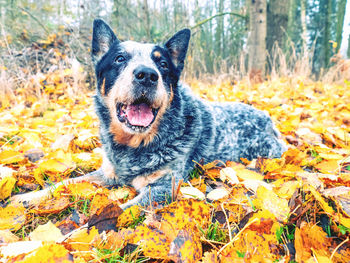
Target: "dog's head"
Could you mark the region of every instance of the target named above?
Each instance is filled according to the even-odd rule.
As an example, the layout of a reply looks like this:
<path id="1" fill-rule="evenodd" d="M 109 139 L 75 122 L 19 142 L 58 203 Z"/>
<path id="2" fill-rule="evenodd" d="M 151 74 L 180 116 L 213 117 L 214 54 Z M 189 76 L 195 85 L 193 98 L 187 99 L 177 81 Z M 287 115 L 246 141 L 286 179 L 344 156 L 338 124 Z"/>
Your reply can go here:
<path id="1" fill-rule="evenodd" d="M 184 61 L 186 54 L 190 37 L 190 29 L 180 30 L 163 45 L 147 44 L 130 41 L 121 42 L 106 23 L 100 19 L 96 19 L 93 24 L 92 57 L 95 67 L 97 79 L 97 92 L 103 99 L 109 111 L 111 121 L 109 129 L 114 136 L 114 140 L 121 144 L 138 147 L 142 141 L 145 145 L 152 141 L 157 132 L 159 123 L 163 115 L 169 107 L 173 98 L 173 93 L 184 65 Z"/>

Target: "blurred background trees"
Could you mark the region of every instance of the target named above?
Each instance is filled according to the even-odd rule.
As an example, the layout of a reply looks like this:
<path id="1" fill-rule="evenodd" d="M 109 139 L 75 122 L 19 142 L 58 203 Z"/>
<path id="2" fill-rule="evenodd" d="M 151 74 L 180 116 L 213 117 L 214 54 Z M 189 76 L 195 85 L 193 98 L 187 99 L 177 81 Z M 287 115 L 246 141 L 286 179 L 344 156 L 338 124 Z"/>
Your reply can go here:
<path id="1" fill-rule="evenodd" d="M 63 52 L 68 52 L 84 65 L 90 65 L 89 53 L 91 37 L 92 22 L 94 18 L 101 17 L 111 24 L 120 39 L 133 39 L 139 41 L 163 42 L 178 30 L 187 27 L 192 29 L 192 39 L 187 62 L 186 74 L 197 77 L 204 73 L 213 74 L 228 74 L 234 78 L 240 78 L 249 73 L 263 77 L 267 74 L 288 74 L 288 72 L 304 70 L 316 78 L 322 74 L 340 58 L 336 56 L 342 43 L 343 57 L 350 53 L 348 45 L 349 31 L 343 32 L 344 26 L 348 28 L 345 15 L 347 0 L 318 0 L 314 1 L 304 0 L 223 0 L 205 1 L 193 0 L 189 1 L 171 0 L 106 0 L 102 1 L 80 0 L 73 1 L 27 0 L 0 0 L 0 22 L 1 36 L 0 41 L 1 55 L 0 62 L 7 66 L 14 57 L 21 58 L 22 63 L 29 63 L 24 56 L 25 49 L 37 44 L 37 51 L 42 47 L 48 47 L 62 44 Z"/>

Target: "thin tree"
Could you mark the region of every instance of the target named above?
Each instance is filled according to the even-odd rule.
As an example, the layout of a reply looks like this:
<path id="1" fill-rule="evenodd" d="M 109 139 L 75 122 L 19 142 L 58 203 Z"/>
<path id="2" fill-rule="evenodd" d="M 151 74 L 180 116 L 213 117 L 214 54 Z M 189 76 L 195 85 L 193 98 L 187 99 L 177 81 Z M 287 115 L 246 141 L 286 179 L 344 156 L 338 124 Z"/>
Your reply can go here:
<path id="1" fill-rule="evenodd" d="M 249 11 L 250 29 L 250 33 L 249 37 L 248 46 L 249 59 L 248 66 L 250 74 L 263 76 L 265 75 L 266 57 L 266 32 L 267 28 L 266 13 L 266 0 L 249 0 Z"/>

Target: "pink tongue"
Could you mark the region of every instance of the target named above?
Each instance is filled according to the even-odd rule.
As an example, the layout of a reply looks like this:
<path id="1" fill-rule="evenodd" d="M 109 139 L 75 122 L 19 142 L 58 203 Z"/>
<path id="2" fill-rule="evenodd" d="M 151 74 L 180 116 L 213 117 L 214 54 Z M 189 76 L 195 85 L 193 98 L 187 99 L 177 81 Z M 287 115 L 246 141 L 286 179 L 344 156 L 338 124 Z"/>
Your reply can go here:
<path id="1" fill-rule="evenodd" d="M 141 126 L 146 127 L 150 125 L 154 117 L 152 110 L 146 103 L 142 103 L 140 104 L 136 104 L 128 105 L 125 111 L 126 115 L 127 118 L 130 124 L 134 126 Z"/>

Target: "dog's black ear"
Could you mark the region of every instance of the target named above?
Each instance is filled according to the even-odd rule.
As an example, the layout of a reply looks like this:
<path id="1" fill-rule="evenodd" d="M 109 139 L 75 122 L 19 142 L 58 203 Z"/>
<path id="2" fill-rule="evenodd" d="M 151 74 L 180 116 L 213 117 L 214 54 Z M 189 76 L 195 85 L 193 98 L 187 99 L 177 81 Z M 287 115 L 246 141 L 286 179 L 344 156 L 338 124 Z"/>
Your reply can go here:
<path id="1" fill-rule="evenodd" d="M 184 29 L 178 32 L 165 43 L 165 46 L 168 50 L 170 54 L 171 58 L 177 69 L 181 71 L 182 70 L 184 66 L 184 62 L 186 55 L 188 47 L 191 34 L 191 31 L 188 29 Z"/>
<path id="2" fill-rule="evenodd" d="M 92 49 L 92 60 L 95 66 L 97 63 L 104 54 L 108 51 L 110 47 L 115 41 L 119 41 L 110 27 L 101 19 L 95 19 L 93 23 Z"/>

